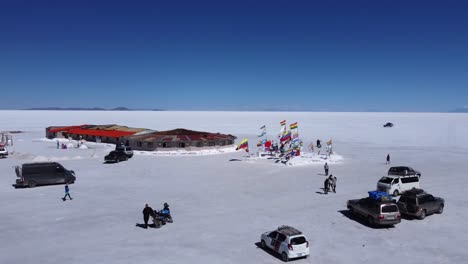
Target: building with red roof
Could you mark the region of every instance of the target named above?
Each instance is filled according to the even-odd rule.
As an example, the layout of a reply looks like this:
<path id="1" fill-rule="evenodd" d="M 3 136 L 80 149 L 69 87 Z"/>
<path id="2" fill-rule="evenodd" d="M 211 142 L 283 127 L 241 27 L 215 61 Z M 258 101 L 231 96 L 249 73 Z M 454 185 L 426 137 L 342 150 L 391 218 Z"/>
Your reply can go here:
<path id="1" fill-rule="evenodd" d="M 116 144 L 121 143 L 131 147 L 136 150 L 144 150 L 148 151 L 178 149 L 209 148 L 222 146 L 226 146 L 234 144 L 235 136 L 228 134 L 213 133 L 189 130 L 180 128 L 167 131 L 157 131 L 140 128 L 133 128 L 112 124 L 114 125 L 86 125 L 64 126 L 53 126 L 46 128 L 46 137 L 50 139 L 57 138 L 70 138 L 74 140 L 83 140 L 95 142 L 110 143 Z"/>

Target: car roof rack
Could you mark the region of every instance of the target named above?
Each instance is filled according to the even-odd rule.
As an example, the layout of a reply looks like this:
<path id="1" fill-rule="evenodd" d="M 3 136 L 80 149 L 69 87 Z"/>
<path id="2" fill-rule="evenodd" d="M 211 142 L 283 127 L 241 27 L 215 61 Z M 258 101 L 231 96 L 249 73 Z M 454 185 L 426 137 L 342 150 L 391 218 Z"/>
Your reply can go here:
<path id="1" fill-rule="evenodd" d="M 302 232 L 298 230 L 293 227 L 284 225 L 278 227 L 277 231 L 282 234 L 286 236 L 302 235 Z"/>

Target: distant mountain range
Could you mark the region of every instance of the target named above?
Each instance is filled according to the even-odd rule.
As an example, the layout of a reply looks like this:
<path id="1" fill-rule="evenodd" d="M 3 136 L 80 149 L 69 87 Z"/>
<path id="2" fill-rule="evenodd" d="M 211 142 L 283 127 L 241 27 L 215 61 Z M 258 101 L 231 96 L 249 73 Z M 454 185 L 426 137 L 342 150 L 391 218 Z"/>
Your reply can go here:
<path id="1" fill-rule="evenodd" d="M 464 108 L 459 108 L 449 111 L 451 113 L 468 113 L 468 107 L 462 107 Z"/>
<path id="2" fill-rule="evenodd" d="M 149 111 L 165 111 L 162 109 L 132 109 L 125 107 L 119 107 L 107 109 L 106 108 L 94 107 L 90 108 L 74 107 L 69 107 L 65 108 L 61 107 L 37 107 L 33 108 L 23 109 L 24 110 L 49 110 L 56 111 L 54 110 L 63 111 L 136 111 L 140 110 Z"/>

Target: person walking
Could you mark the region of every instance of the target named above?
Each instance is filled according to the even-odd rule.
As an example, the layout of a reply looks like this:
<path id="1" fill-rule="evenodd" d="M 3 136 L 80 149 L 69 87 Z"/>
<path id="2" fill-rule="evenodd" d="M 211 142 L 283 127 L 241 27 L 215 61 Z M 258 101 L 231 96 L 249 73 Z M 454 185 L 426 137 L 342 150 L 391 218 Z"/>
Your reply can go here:
<path id="1" fill-rule="evenodd" d="M 328 194 L 329 188 L 329 178 L 326 178 L 324 182 L 324 194 Z"/>
<path id="2" fill-rule="evenodd" d="M 330 175 L 331 182 L 330 186 L 331 184 L 331 189 L 335 194 L 336 192 L 336 184 L 337 180 L 336 176 Z"/>
<path id="3" fill-rule="evenodd" d="M 386 159 L 386 164 L 390 164 L 390 156 L 388 153 Z"/>
<path id="4" fill-rule="evenodd" d="M 72 200 L 74 199 L 70 196 L 69 192 L 70 190 L 68 184 L 66 184 L 64 188 L 65 188 L 65 196 L 62 198 L 63 202 L 64 200 L 65 202 L 67 195 L 69 199 Z"/>
<path id="5" fill-rule="evenodd" d="M 149 204 L 145 204 L 145 207 L 142 212 L 143 214 L 143 215 L 145 226 L 146 229 L 148 227 L 148 223 L 150 215 L 153 215 L 154 213 L 153 209 L 152 208 L 147 205 Z"/>
<path id="6" fill-rule="evenodd" d="M 325 176 L 328 176 L 329 168 L 328 163 L 327 165 L 327 161 L 324 166 L 325 174 Z"/>

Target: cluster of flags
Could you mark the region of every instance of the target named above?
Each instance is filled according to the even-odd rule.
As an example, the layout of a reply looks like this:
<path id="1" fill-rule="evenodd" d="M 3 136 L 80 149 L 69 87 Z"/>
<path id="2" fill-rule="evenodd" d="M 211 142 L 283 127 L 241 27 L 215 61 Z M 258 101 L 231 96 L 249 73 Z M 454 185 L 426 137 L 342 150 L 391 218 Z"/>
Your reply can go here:
<path id="1" fill-rule="evenodd" d="M 279 139 L 281 143 L 285 143 L 291 141 L 291 147 L 298 150 L 296 155 L 299 155 L 299 150 L 302 145 L 302 141 L 299 139 L 298 128 L 298 124 L 297 122 L 290 124 L 288 131 L 287 128 L 286 120 L 280 121 L 281 129 Z M 236 150 L 240 150 L 245 149 L 246 152 L 249 152 L 248 138 L 244 138 L 237 146 Z M 258 140 L 257 147 L 261 147 L 263 144 L 266 148 L 271 146 L 272 142 L 271 140 L 267 140 L 266 137 L 262 140 Z M 266 125 L 262 125 L 264 126 L 260 127 L 261 132 L 258 137 L 266 136 Z M 293 134 L 292 130 L 295 130 Z"/>

